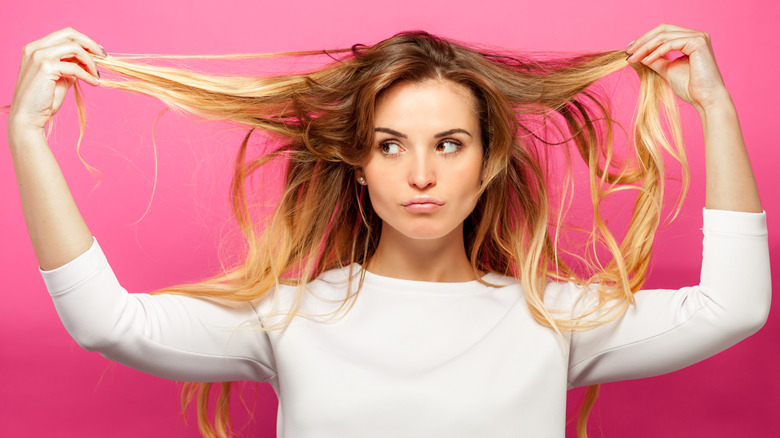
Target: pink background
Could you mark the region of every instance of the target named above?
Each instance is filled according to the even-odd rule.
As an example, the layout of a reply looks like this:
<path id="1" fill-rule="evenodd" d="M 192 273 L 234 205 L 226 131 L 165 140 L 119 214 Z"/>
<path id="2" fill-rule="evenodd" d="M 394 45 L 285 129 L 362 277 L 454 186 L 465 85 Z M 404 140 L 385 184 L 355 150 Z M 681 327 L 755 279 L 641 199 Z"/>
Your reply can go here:
<path id="1" fill-rule="evenodd" d="M 137 0 L 133 2 L 41 1 L 6 2 L 0 21 L 0 105 L 10 103 L 22 45 L 68 25 L 93 37 L 110 52 L 183 54 L 259 52 L 346 47 L 358 42 L 372 43 L 403 30 L 418 28 L 457 39 L 532 51 L 597 50 L 619 49 L 662 21 L 709 31 L 729 90 L 737 104 L 764 205 L 769 217 L 772 256 L 778 257 L 778 171 L 772 167 L 780 155 L 777 145 L 777 38 L 778 2 L 766 0 L 657 0 L 653 2 L 597 1 L 480 1 L 468 2 L 404 0 L 386 1 L 206 2 Z M 130 291 L 141 292 L 201 278 L 217 269 L 218 241 L 228 228 L 226 198 L 230 164 L 242 133 L 211 124 L 197 124 L 171 113 L 162 119 L 156 135 L 159 158 L 159 180 L 150 211 L 140 222 L 151 196 L 153 169 L 151 137 L 153 118 L 163 105 L 153 100 L 112 90 L 88 89 L 87 93 L 89 125 L 83 146 L 84 158 L 103 172 L 102 183 L 91 177 L 75 156 L 76 122 L 72 101 L 61 111 L 51 143 L 84 215 L 102 245 L 120 279 Z M 179 384 L 143 374 L 81 350 L 63 329 L 40 279 L 24 225 L 7 148 L 0 151 L 0 217 L 5 251 L 0 252 L 0 265 L 5 282 L 0 303 L 0 428 L 5 436 L 154 437 L 198 437 L 192 416 L 187 426 L 177 411 Z M 769 436 L 780 429 L 780 381 L 776 367 L 780 360 L 778 320 L 772 316 L 762 331 L 728 351 L 679 372 L 660 377 L 605 385 L 591 422 L 596 436 L 621 437 L 706 437 Z M 660 231 L 649 287 L 679 287 L 697 282 L 700 259 L 700 224 L 704 180 L 701 128 L 693 110 L 682 109 L 694 182 L 679 220 Z M 239 427 L 248 436 L 274 436 L 275 398 L 267 385 L 250 386 L 246 397 L 254 407 L 254 424 L 238 411 Z M 570 410 L 579 402 L 582 390 L 574 390 L 569 403 Z M 223 69 L 218 61 L 210 67 Z M 776 262 L 773 273 L 780 278 Z"/>

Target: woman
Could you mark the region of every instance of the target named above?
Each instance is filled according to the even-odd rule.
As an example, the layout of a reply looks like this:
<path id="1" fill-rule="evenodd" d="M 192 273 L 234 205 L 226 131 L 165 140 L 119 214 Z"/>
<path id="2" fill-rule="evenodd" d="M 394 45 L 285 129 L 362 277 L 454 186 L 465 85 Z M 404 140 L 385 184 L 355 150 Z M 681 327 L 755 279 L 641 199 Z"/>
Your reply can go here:
<path id="1" fill-rule="evenodd" d="M 135 368 L 167 378 L 197 382 L 270 381 L 279 396 L 279 436 L 563 436 L 566 388 L 665 373 L 709 357 L 755 332 L 764 323 L 769 307 L 770 283 L 765 221 L 733 105 L 721 78 L 706 33 L 663 24 L 632 42 L 626 50 L 553 61 L 522 60 L 474 50 L 422 33 L 403 33 L 371 47 L 356 46 L 327 67 L 311 73 L 269 78 L 217 78 L 110 58 L 96 42 L 69 28 L 27 45 L 9 118 L 9 138 L 27 224 L 47 287 L 69 332 L 83 347 Z M 170 289 L 159 295 L 128 294 L 121 288 L 75 205 L 45 141 L 44 126 L 77 80 L 155 95 L 172 106 L 210 118 L 233 120 L 277 135 L 283 145 L 264 158 L 247 159 L 248 135 L 239 153 L 233 185 L 234 211 L 249 245 L 245 263 L 214 279 Z M 684 152 L 668 144 L 660 128 L 658 103 L 670 104 L 665 80 L 678 97 L 693 105 L 701 116 L 705 134 L 707 181 L 701 285 L 674 291 L 641 291 L 663 195 L 663 147 L 684 161 Z M 556 139 L 539 137 L 533 124 L 558 120 L 590 168 L 594 215 L 594 238 L 612 254 L 611 262 L 585 273 L 569 268 L 559 256 L 558 234 L 564 211 L 553 211 L 545 151 Z M 621 166 L 611 148 L 611 120 L 604 104 L 587 89 L 595 80 L 628 65 L 638 71 L 642 84 L 634 142 L 637 153 Z M 244 182 L 256 168 L 272 159 L 287 160 L 283 199 L 261 233 L 253 222 Z M 619 243 L 604 225 L 598 206 L 611 190 L 638 186 L 635 210 L 625 238 Z M 216 414 L 216 426 L 201 422 L 203 435 L 225 434 L 227 408 Z M 97 64 L 124 77 L 120 82 L 98 79 Z M 675 49 L 686 55 L 673 61 L 664 56 Z"/>

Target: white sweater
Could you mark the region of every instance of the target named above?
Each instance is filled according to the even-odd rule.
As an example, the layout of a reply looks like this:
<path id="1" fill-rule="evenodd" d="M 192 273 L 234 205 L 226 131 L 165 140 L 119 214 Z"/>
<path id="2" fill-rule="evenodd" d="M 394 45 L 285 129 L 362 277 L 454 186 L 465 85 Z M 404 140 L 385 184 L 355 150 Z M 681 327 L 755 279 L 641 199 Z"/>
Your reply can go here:
<path id="1" fill-rule="evenodd" d="M 119 284 L 96 242 L 86 253 L 61 268 L 41 272 L 65 327 L 81 346 L 118 362 L 164 378 L 187 381 L 268 380 L 279 396 L 278 437 L 558 437 L 564 437 L 566 389 L 570 387 L 663 374 L 690 365 L 725 349 L 760 329 L 768 314 L 771 285 L 765 215 L 705 210 L 703 262 L 700 285 L 676 290 L 647 290 L 636 294 L 637 304 L 618 320 L 590 331 L 565 334 L 564 339 L 533 320 L 516 279 L 488 273 L 483 280 L 505 286 L 493 289 L 478 282 L 442 283 L 401 280 L 368 273 L 354 306 L 344 318 L 297 317 L 285 331 L 254 331 L 260 322 L 271 323 L 271 299 L 231 305 L 176 295 L 128 294 Z M 311 284 L 301 312 L 316 315 L 333 311 L 346 294 L 348 267 L 327 272 Z M 545 292 L 546 305 L 568 316 L 583 310 L 592 297 L 573 284 L 551 283 Z M 287 307 L 296 288 L 280 286 L 278 309 Z"/>

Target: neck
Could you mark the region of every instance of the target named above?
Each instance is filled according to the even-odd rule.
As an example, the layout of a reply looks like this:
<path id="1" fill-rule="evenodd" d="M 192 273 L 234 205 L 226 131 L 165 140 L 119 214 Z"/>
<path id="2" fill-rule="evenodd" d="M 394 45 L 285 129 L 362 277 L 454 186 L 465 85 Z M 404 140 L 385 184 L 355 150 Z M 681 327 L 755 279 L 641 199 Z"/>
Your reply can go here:
<path id="1" fill-rule="evenodd" d="M 366 269 L 372 273 L 388 277 L 419 281 L 442 282 L 463 282 L 477 279 L 466 255 L 462 225 L 446 236 L 435 239 L 410 239 L 388 226 L 383 226 L 378 246 L 376 252 L 366 265 Z"/>

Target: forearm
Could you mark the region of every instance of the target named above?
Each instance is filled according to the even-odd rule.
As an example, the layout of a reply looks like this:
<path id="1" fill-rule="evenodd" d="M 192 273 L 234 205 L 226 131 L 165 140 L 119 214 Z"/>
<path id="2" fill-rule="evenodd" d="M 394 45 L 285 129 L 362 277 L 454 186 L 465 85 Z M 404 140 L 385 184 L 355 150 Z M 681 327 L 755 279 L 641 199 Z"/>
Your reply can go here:
<path id="1" fill-rule="evenodd" d="M 698 109 L 704 131 L 706 178 L 706 208 L 713 209 L 750 212 L 758 212 L 762 211 L 754 176 L 745 145 L 735 107 L 729 95 L 724 93 L 723 97 L 707 107 Z"/>
<path id="2" fill-rule="evenodd" d="M 63 265 L 86 251 L 92 245 L 92 235 L 78 210 L 57 162 L 47 144 L 43 130 L 30 128 L 9 119 L 8 128 L 8 138 L 19 190 L 23 212 L 30 237 L 41 269 L 50 270 Z"/>

